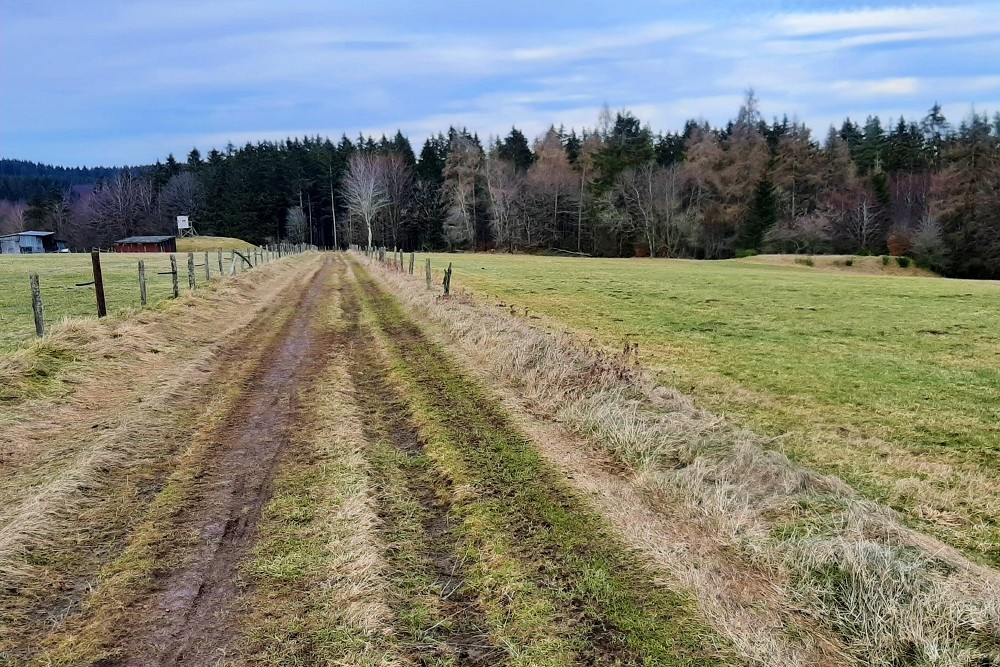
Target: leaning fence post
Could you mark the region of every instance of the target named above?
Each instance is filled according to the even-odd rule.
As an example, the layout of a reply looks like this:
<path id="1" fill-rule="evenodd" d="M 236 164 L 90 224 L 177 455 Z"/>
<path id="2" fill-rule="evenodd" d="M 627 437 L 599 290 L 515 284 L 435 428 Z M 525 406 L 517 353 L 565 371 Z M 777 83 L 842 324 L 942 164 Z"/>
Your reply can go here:
<path id="1" fill-rule="evenodd" d="M 427 290 L 432 290 L 432 278 L 431 259 L 427 257 L 426 262 L 426 280 Z"/>
<path id="2" fill-rule="evenodd" d="M 188 270 L 188 274 L 189 288 L 192 290 L 196 289 L 194 255 L 192 253 L 188 253 L 187 264 Z"/>
<path id="3" fill-rule="evenodd" d="M 235 251 L 231 251 L 231 266 L 229 274 L 230 276 L 234 276 L 236 272 L 236 255 Z"/>
<path id="4" fill-rule="evenodd" d="M 444 291 L 444 295 L 447 296 L 450 294 L 450 283 L 452 275 L 452 264 L 450 261 L 447 270 L 445 271 L 443 283 Z"/>
<path id="5" fill-rule="evenodd" d="M 210 269 L 209 254 L 206 250 L 204 253 L 204 262 L 205 276 L 206 282 L 209 282 L 211 278 Z"/>
<path id="6" fill-rule="evenodd" d="M 140 293 L 140 302 L 143 307 L 147 306 L 147 287 L 145 269 L 145 264 L 143 260 L 138 260 L 138 270 Z"/>
<path id="7" fill-rule="evenodd" d="M 107 316 L 107 312 L 103 279 L 100 256 L 100 250 L 95 248 L 91 253 L 98 314 L 99 319 Z"/>
<path id="8" fill-rule="evenodd" d="M 173 253 L 169 256 L 171 269 L 172 287 L 172 294 L 173 298 L 179 298 L 179 288 L 178 271 L 176 257 Z"/>
<path id="9" fill-rule="evenodd" d="M 39 283 L 39 277 L 37 273 L 30 274 L 30 280 L 34 318 L 36 336 L 40 338 L 44 336 L 45 327 L 44 322 L 44 313 Z"/>

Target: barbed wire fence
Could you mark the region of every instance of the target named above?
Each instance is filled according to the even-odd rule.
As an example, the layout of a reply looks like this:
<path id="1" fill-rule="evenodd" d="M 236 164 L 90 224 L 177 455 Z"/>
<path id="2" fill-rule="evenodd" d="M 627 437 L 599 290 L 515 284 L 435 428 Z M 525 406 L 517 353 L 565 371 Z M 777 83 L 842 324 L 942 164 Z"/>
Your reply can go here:
<path id="1" fill-rule="evenodd" d="M 30 302 L 14 299 L 15 285 L 2 286 L 7 298 L 0 298 L 0 334 L 13 334 L 16 342 L 17 332 L 6 331 L 5 319 L 15 330 L 26 314 L 25 307 L 29 302 L 35 337 L 44 337 L 52 324 L 71 317 L 89 316 L 106 317 L 110 306 L 116 311 L 132 307 L 145 308 L 181 295 L 184 284 L 189 292 L 209 284 L 215 279 L 230 277 L 280 259 L 320 249 L 311 244 L 275 244 L 241 250 L 219 250 L 182 253 L 109 253 L 96 249 L 91 252 L 89 266 L 84 266 L 79 255 L 52 254 L 43 257 L 64 259 L 65 266 L 46 264 L 47 270 L 34 270 L 29 273 L 28 282 Z"/>

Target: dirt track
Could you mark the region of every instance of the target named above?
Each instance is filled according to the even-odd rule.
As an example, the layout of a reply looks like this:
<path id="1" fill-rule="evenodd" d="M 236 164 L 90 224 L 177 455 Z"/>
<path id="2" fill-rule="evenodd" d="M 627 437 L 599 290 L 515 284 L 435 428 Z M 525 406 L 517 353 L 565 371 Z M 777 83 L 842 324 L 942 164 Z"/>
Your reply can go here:
<path id="1" fill-rule="evenodd" d="M 126 655 L 119 663 L 128 666 L 205 665 L 224 657 L 240 629 L 233 624 L 234 607 L 239 593 L 239 566 L 247 555 L 262 508 L 266 504 L 277 461 L 297 419 L 297 396 L 312 375 L 322 370 L 323 348 L 327 334 L 311 321 L 324 299 L 330 265 L 327 261 L 301 296 L 293 315 L 264 357 L 264 362 L 221 429 L 214 447 L 214 457 L 198 484 L 203 493 L 180 520 L 185 530 L 197 538 L 197 545 L 182 567 L 161 581 L 157 594 L 134 611 L 141 629 L 128 637 Z"/>
<path id="2" fill-rule="evenodd" d="M 189 476 L 187 484 L 162 486 L 108 575 L 93 577 L 95 592 L 42 641 L 43 651 L 25 651 L 35 662 L 6 662 L 0 648 L 0 664 L 75 664 L 108 667 L 297 664 L 470 665 L 715 665 L 741 662 L 707 624 L 686 592 L 662 577 L 634 550 L 636 540 L 616 531 L 567 480 L 573 476 L 553 465 L 491 392 L 484 389 L 354 260 L 332 256 L 310 260 L 247 328 L 244 337 L 219 341 L 220 381 L 240 385 L 234 399 L 206 409 L 201 430 L 190 433 L 193 454 L 170 454 L 169 462 Z M 373 518 L 366 528 L 348 520 L 345 532 L 332 531 L 330 520 L 346 516 L 335 503 L 316 514 L 297 504 L 291 520 L 302 528 L 295 538 L 277 532 L 272 509 L 296 467 L 311 472 L 333 466 L 323 447 L 343 453 L 356 446 L 348 478 L 364 480 L 363 503 Z M 368 576 L 349 559 L 331 560 L 331 542 L 352 540 L 354 530 L 373 548 L 376 575 L 353 588 L 351 576 Z M 349 435 L 324 431 L 315 398 L 322 395 L 352 416 Z M 295 567 L 272 581 L 251 566 L 265 544 L 271 559 L 291 558 Z M 296 491 L 305 500 L 329 494 L 335 484 L 315 482 Z M 350 603 L 351 589 L 364 604 L 388 610 L 368 618 Z M 313 570 L 308 565 L 300 536 L 317 538 Z M 173 510 L 157 513 L 156 501 L 177 492 Z M 241 373 L 225 373 L 225 362 L 246 366 Z M 144 533 L 162 544 L 142 547 Z M 123 575 L 129 586 L 116 589 L 118 575 Z M 330 377 L 341 377 L 330 392 Z"/>

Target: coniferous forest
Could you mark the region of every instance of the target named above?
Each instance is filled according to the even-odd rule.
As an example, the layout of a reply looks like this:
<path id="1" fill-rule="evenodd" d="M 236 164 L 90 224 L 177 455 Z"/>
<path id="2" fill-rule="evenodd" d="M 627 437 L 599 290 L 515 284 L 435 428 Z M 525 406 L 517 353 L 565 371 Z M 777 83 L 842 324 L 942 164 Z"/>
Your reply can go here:
<path id="1" fill-rule="evenodd" d="M 67 169 L 5 159 L 0 167 L 0 234 L 25 229 L 51 229 L 79 249 L 138 233 L 172 233 L 176 215 L 189 214 L 200 234 L 238 237 L 256 243 L 286 240 L 328 246 L 368 243 L 417 250 L 561 251 L 603 256 L 646 256 L 720 259 L 759 252 L 887 254 L 912 257 L 917 263 L 951 277 L 1000 278 L 1000 116 L 974 112 L 954 123 L 935 104 L 922 119 L 849 120 L 821 135 L 788 118 L 765 121 L 751 91 L 732 120 L 722 128 L 691 120 L 678 132 L 657 133 L 629 111 L 601 111 L 592 129 L 552 128 L 534 139 L 514 128 L 504 137 L 485 139 L 457 127 L 431 137 L 415 152 L 406 136 L 342 138 L 304 137 L 201 152 L 195 149 L 179 161 L 172 155 L 150 167 Z"/>

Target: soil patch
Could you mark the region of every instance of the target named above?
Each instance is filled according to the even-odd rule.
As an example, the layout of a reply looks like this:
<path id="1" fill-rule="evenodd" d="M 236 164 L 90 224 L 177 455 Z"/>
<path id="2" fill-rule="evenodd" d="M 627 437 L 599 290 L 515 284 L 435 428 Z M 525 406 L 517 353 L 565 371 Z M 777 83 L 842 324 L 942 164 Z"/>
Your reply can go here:
<path id="1" fill-rule="evenodd" d="M 234 638 L 240 635 L 234 619 L 239 588 L 239 567 L 248 554 L 261 511 L 270 496 L 270 485 L 278 462 L 297 419 L 297 394 L 322 367 L 324 344 L 328 333 L 314 326 L 310 316 L 319 308 L 328 284 L 324 277 L 331 268 L 328 261 L 305 290 L 296 312 L 272 346 L 241 399 L 219 431 L 216 454 L 199 481 L 201 495 L 180 522 L 196 543 L 183 565 L 163 579 L 156 594 L 137 608 L 134 617 L 142 619 L 140 630 L 126 640 L 126 657 L 117 663 L 128 666 L 204 665 L 224 657 Z"/>

